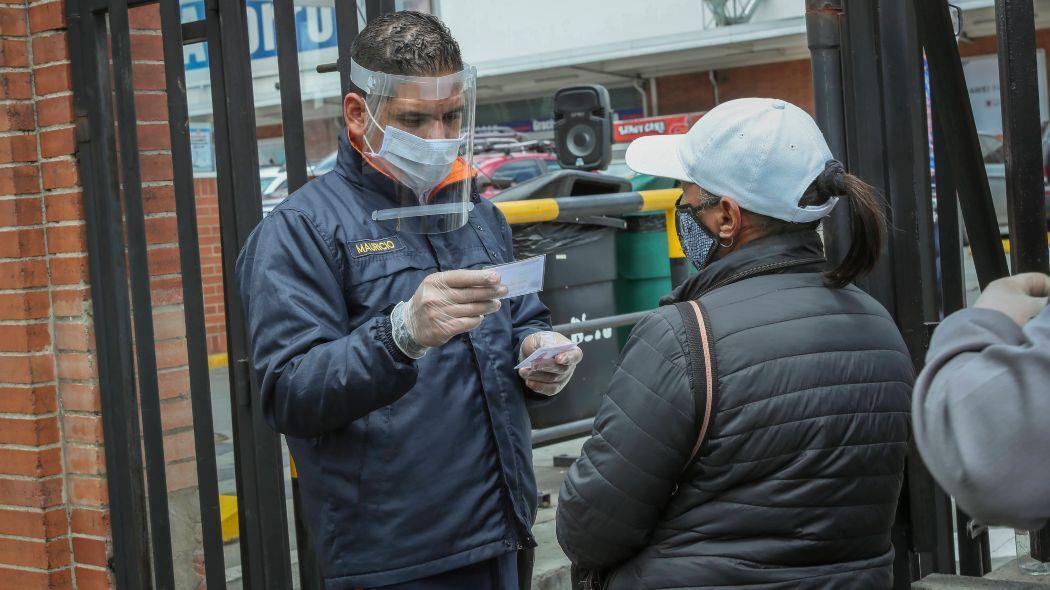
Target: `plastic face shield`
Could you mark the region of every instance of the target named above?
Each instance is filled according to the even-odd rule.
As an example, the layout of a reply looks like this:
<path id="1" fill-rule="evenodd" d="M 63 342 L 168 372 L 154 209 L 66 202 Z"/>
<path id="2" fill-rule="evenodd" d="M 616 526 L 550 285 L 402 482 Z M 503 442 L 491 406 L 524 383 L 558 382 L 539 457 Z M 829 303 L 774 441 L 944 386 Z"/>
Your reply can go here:
<path id="1" fill-rule="evenodd" d="M 438 77 L 417 77 L 370 71 L 351 60 L 351 79 L 356 86 L 365 91 L 366 117 L 364 138 L 360 147 L 372 165 L 364 167 L 366 174 L 382 174 L 392 180 L 395 187 L 388 207 L 371 211 L 372 219 L 399 231 L 424 234 L 453 231 L 465 225 L 472 207 L 472 167 L 475 105 L 476 69 L 466 65 L 461 71 Z"/>

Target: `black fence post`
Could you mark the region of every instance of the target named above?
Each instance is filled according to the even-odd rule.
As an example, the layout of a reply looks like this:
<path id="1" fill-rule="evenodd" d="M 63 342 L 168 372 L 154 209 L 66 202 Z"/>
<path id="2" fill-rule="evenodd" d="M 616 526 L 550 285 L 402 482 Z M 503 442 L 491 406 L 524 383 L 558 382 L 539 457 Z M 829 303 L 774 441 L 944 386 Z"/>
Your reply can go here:
<path id="1" fill-rule="evenodd" d="M 847 146 L 842 53 L 843 11 L 842 0 L 806 0 L 807 39 L 811 55 L 817 121 L 827 140 L 834 157 L 848 166 L 849 162 Z M 834 267 L 845 257 L 851 237 L 850 206 L 849 202 L 843 202 L 822 222 L 826 256 L 830 267 Z"/>
<path id="2" fill-rule="evenodd" d="M 160 6 L 173 176 L 186 335 L 186 340 L 201 522 L 206 588 L 225 588 L 225 559 L 223 551 L 211 392 L 207 354 L 205 316 L 189 131 L 188 122 L 182 30 L 179 0 L 160 0 Z"/>
<path id="3" fill-rule="evenodd" d="M 249 349 L 243 309 L 234 279 L 237 254 L 261 217 L 261 188 L 258 175 L 258 154 L 245 3 L 241 0 L 206 0 L 205 7 L 214 118 L 216 163 L 221 239 L 229 365 L 234 435 L 234 446 L 243 577 L 247 588 L 282 589 L 292 587 L 289 544 L 280 438 L 266 423 L 256 400 L 257 387 L 249 371 Z"/>
<path id="4" fill-rule="evenodd" d="M 977 133 L 947 0 L 926 0 L 914 3 L 929 68 L 931 91 L 939 107 L 934 113 L 944 133 L 947 156 L 955 177 L 959 201 L 980 284 L 982 288 L 992 281 L 1007 275 L 1008 271 Z"/>
<path id="5" fill-rule="evenodd" d="M 137 416 L 136 386 L 131 347 L 132 331 L 118 181 L 113 165 L 116 160 L 116 147 L 105 13 L 93 13 L 88 3 L 68 2 L 66 6 L 73 80 L 79 169 L 83 179 L 85 227 L 89 259 L 93 313 L 106 465 L 106 478 L 110 504 L 113 545 L 112 569 L 119 588 L 151 588 L 152 584 L 141 438 L 139 420 L 130 420 L 128 416 Z"/>
<path id="6" fill-rule="evenodd" d="M 1007 197 L 1011 242 L 1011 255 L 1013 272 L 1050 272 L 1050 258 L 1048 252 L 1043 170 L 1044 160 L 1041 137 L 1033 0 L 996 0 L 997 35 L 1003 122 Z"/>

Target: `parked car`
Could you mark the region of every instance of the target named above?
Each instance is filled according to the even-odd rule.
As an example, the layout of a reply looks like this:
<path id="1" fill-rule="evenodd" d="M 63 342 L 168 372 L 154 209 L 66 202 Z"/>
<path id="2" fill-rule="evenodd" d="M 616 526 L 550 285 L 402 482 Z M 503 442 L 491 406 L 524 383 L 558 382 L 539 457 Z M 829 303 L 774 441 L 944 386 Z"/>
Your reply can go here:
<path id="1" fill-rule="evenodd" d="M 980 134 L 979 137 L 991 194 L 1001 235 L 1005 235 L 1009 233 L 1006 187 L 1005 156 L 1003 142 L 996 136 Z M 1047 181 L 1047 163 L 1050 156 L 1050 134 L 1048 134 L 1048 126 L 1044 123 L 1043 130 L 1044 194 L 1045 206 L 1049 218 L 1050 216 L 1050 185 Z"/>
<path id="2" fill-rule="evenodd" d="M 275 179 L 283 175 L 283 168 L 276 166 L 266 166 L 260 168 L 260 174 L 261 190 L 265 193 L 268 187 L 273 183 Z"/>
<path id="3" fill-rule="evenodd" d="M 553 153 L 541 152 L 513 152 L 506 154 L 483 154 L 475 156 L 474 160 L 477 173 L 477 187 L 482 197 L 490 198 L 507 188 L 549 172 L 561 169 Z"/>
<path id="4" fill-rule="evenodd" d="M 270 179 L 269 183 L 263 183 L 262 195 L 263 215 L 267 214 L 288 196 L 287 170 L 281 167 Z M 334 151 L 315 164 L 308 164 L 307 171 L 307 179 L 311 180 L 334 169 L 337 158 L 338 152 Z"/>

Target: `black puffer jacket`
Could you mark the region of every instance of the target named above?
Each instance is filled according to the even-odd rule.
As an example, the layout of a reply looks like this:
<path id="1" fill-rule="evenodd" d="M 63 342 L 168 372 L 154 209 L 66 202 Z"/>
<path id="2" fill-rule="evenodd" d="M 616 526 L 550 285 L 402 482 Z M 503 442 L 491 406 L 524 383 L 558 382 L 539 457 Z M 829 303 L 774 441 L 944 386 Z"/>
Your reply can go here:
<path id="1" fill-rule="evenodd" d="M 613 568 L 610 589 L 748 587 L 775 588 L 890 588 L 893 556 L 890 533 L 902 480 L 909 435 L 908 415 L 914 368 L 894 321 L 878 303 L 854 286 L 839 290 L 824 287 L 820 273 L 824 261 L 819 235 L 809 232 L 760 239 L 709 266 L 675 293 L 676 300 L 698 299 L 704 309 L 714 347 L 716 384 L 714 414 L 705 442 L 694 461 L 688 461 L 698 433 L 683 320 L 675 307 L 666 305 L 635 327 L 596 419 L 595 430 L 561 488 L 557 526 L 559 542 L 576 565 L 588 569 Z"/>

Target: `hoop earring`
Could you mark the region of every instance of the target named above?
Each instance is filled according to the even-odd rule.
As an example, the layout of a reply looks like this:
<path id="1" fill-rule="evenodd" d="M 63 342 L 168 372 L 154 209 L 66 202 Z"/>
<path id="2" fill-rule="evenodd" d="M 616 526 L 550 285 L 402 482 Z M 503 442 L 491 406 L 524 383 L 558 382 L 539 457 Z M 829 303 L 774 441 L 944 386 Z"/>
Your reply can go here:
<path id="1" fill-rule="evenodd" d="M 718 245 L 723 248 L 727 249 L 733 247 L 733 246 L 735 242 L 735 238 L 731 238 L 729 245 L 718 242 Z"/>

